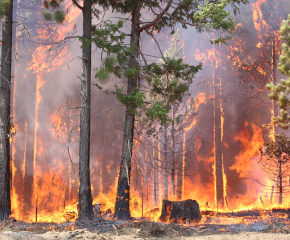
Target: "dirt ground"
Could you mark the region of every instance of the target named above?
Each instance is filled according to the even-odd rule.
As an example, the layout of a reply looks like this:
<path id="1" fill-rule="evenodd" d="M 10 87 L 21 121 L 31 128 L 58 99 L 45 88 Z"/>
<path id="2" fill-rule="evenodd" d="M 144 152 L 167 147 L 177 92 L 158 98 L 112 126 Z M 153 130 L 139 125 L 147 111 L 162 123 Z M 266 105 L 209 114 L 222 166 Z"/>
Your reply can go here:
<path id="1" fill-rule="evenodd" d="M 249 232 L 237 233 L 233 233 L 213 234 L 200 236 L 180 237 L 169 236 L 153 237 L 138 237 L 138 230 L 137 230 L 131 232 L 130 235 L 119 235 L 119 236 L 107 233 L 99 234 L 101 233 L 93 233 L 87 230 L 80 230 L 58 232 L 56 231 L 50 231 L 43 234 L 39 234 L 28 232 L 12 232 L 6 231 L 0 233 L 0 240 L 56 240 L 54 239 L 63 240 L 67 240 L 88 239 L 105 240 L 109 239 L 114 240 L 142 240 L 146 239 L 151 240 L 163 239 L 182 240 L 231 240 L 235 239 L 240 240 L 283 240 L 290 239 L 290 234 L 274 233 L 257 233 Z"/>
<path id="2" fill-rule="evenodd" d="M 243 230 L 234 232 L 224 225 L 220 226 L 215 225 L 215 224 L 202 227 L 198 226 L 194 226 L 186 227 L 181 225 L 171 224 L 165 224 L 147 221 L 131 221 L 127 222 L 107 221 L 104 220 L 88 226 L 85 224 L 79 225 L 74 223 L 56 224 L 41 223 L 39 224 L 30 224 L 22 222 L 14 222 L 0 225 L 0 240 L 67 240 L 88 239 L 105 240 L 109 239 L 114 240 L 139 240 L 143 239 L 154 240 L 162 239 L 183 240 L 230 240 L 234 239 L 241 240 L 282 240 L 290 239 L 290 235 L 288 230 L 288 222 L 284 225 L 280 223 L 270 227 L 268 226 L 262 230 L 248 232 Z"/>

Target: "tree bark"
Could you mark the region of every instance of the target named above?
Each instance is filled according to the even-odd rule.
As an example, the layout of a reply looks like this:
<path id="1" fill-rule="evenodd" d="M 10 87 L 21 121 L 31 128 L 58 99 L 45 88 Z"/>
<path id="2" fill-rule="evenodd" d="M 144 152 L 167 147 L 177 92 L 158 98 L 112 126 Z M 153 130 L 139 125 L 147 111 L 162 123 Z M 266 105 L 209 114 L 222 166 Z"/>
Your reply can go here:
<path id="1" fill-rule="evenodd" d="M 183 151 L 184 139 L 184 132 L 183 129 L 180 135 L 179 133 L 179 137 L 181 140 L 182 141 L 181 148 L 179 151 L 182 153 L 180 154 L 179 155 L 178 163 L 177 174 L 177 186 L 176 190 L 177 200 L 181 200 L 182 199 L 182 195 L 183 177 L 183 155 L 184 155 Z M 179 141 L 180 143 L 180 140 Z"/>
<path id="2" fill-rule="evenodd" d="M 172 191 L 171 193 L 174 200 L 176 194 L 175 191 L 175 155 L 176 157 L 175 150 L 175 126 L 174 122 L 172 122 L 171 129 L 171 191 Z M 175 112 L 175 106 L 173 106 L 172 113 L 172 120 L 174 120 Z"/>
<path id="3" fill-rule="evenodd" d="M 180 201 L 173 201 L 163 200 L 161 213 L 160 220 L 164 222 L 166 221 L 183 222 L 189 222 L 196 221 L 196 222 L 200 221 L 202 217 L 200 211 L 198 202 L 195 200 L 188 199 L 190 200 Z"/>
<path id="4" fill-rule="evenodd" d="M 217 73 L 214 77 L 214 90 L 215 94 L 214 103 L 215 101 L 214 108 L 214 126 L 215 132 L 214 136 L 215 146 L 215 165 L 216 185 L 216 194 L 217 208 L 224 208 L 225 204 L 224 203 L 224 198 L 223 167 L 222 146 L 222 139 L 221 114 L 221 83 L 218 75 Z"/>
<path id="5" fill-rule="evenodd" d="M 11 76 L 12 37 L 12 27 L 13 5 L 13 1 L 11 1 L 9 8 L 5 15 L 3 19 L 2 30 L 2 40 L 1 63 L 0 90 L 0 221 L 8 219 L 11 212 L 10 185 L 11 184 L 10 177 L 10 144 L 9 140 L 10 130 L 10 106 Z"/>
<path id="6" fill-rule="evenodd" d="M 153 158 L 154 174 L 154 203 L 155 207 L 158 207 L 159 205 L 159 169 L 158 148 L 158 134 L 156 138 L 154 137 L 153 139 L 154 143 L 153 147 L 154 154 Z"/>
<path id="7" fill-rule="evenodd" d="M 130 202 L 130 182 L 131 166 L 132 152 L 133 142 L 134 126 L 135 114 L 129 111 L 130 109 L 132 112 L 132 106 L 126 106 L 126 113 L 124 125 L 124 130 L 122 150 L 120 169 L 119 173 L 118 182 L 116 201 L 115 206 L 115 217 L 118 219 L 128 219 L 131 217 L 129 208 Z M 130 60 L 130 67 L 135 67 L 139 63 L 137 63 L 139 43 L 140 34 L 138 31 L 139 27 L 140 11 L 140 0 L 136 0 L 132 13 L 131 37 L 130 44 L 131 46 L 135 45 L 138 48 L 134 51 Z M 127 94 L 132 94 L 137 86 L 138 76 L 128 79 L 127 86 Z"/>
<path id="8" fill-rule="evenodd" d="M 273 84 L 277 85 L 278 84 L 277 79 L 277 60 L 279 55 L 278 55 L 276 51 L 276 46 L 277 44 L 274 38 L 272 48 L 272 58 L 273 62 L 272 67 L 272 78 Z M 273 118 L 274 117 L 278 117 L 279 115 L 279 108 L 277 104 L 273 102 L 274 114 Z M 274 126 L 274 134 L 277 134 L 279 129 L 275 123 Z"/>
<path id="9" fill-rule="evenodd" d="M 164 200 L 168 200 L 168 178 L 167 174 L 168 162 L 167 163 L 168 159 L 168 153 L 167 155 L 168 147 L 168 141 L 167 130 L 167 126 L 168 125 L 164 126 Z"/>
<path id="10" fill-rule="evenodd" d="M 279 178 L 279 184 L 278 182 L 279 188 L 279 204 L 282 204 L 282 200 L 283 186 L 282 171 L 282 161 L 283 160 L 279 159 L 279 176 L 278 180 Z"/>
<path id="11" fill-rule="evenodd" d="M 81 92 L 81 101 L 80 124 L 80 135 L 79 158 L 79 194 L 78 215 L 78 219 L 82 220 L 85 218 L 89 219 L 93 219 L 92 199 L 90 177 L 90 118 L 91 86 L 91 46 L 85 43 L 85 40 L 91 38 L 92 14 L 92 9 L 91 11 L 92 4 L 92 0 L 83 0 L 84 4 L 82 9 L 83 15 L 83 37 L 82 60 L 82 69 Z"/>

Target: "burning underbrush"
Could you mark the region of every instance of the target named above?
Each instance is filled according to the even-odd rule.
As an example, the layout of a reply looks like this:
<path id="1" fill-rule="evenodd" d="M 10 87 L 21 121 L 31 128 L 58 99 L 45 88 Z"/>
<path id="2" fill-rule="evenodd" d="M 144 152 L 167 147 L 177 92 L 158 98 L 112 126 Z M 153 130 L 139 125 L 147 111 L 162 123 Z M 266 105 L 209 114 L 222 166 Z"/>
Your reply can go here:
<path id="1" fill-rule="evenodd" d="M 7 221 L 1 223 L 0 228 L 0 239 L 27 239 L 33 237 L 33 239 L 137 239 L 153 239 L 170 237 L 170 239 L 177 237 L 182 237 L 186 238 L 216 234 L 224 234 L 228 233 L 235 234 L 242 232 L 282 233 L 290 233 L 290 209 L 274 209 L 270 211 L 260 210 L 254 210 L 234 212 L 224 212 L 202 211 L 202 217 L 201 221 L 188 223 L 156 222 L 138 218 L 125 221 L 117 220 L 113 220 L 113 214 L 107 214 L 97 217 L 92 221 L 77 222 L 55 223 L 29 223 L 16 220 L 12 218 Z"/>

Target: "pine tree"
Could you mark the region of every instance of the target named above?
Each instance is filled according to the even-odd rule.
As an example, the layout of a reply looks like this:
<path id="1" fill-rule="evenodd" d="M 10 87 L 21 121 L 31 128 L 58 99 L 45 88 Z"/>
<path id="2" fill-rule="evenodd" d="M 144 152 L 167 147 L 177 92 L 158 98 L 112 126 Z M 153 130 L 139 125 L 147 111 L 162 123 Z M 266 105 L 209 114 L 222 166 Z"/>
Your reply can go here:
<path id="1" fill-rule="evenodd" d="M 277 104 L 280 109 L 280 116 L 274 118 L 274 123 L 280 127 L 285 129 L 289 129 L 290 125 L 290 118 L 289 114 L 290 108 L 290 100 L 288 96 L 290 89 L 290 31 L 290 13 L 287 20 L 282 20 L 282 25 L 280 29 L 280 38 L 283 42 L 281 45 L 282 53 L 279 58 L 278 69 L 279 72 L 289 78 L 285 79 L 281 79 L 279 84 L 270 83 L 266 85 L 267 89 L 271 90 L 271 93 L 268 95 L 270 99 L 277 101 Z"/>
<path id="2" fill-rule="evenodd" d="M 94 215 L 93 216 L 92 199 L 90 177 L 90 135 L 91 89 L 91 42 L 93 2 L 92 0 L 83 0 L 83 6 L 80 5 L 77 0 L 72 0 L 73 4 L 82 11 L 83 17 L 83 33 L 81 37 L 79 37 L 82 43 L 82 64 L 81 87 L 81 96 L 80 119 L 80 132 L 79 155 L 79 193 L 78 216 L 78 220 L 93 219 Z M 53 17 L 57 23 L 64 23 L 65 17 L 64 11 L 60 10 L 60 5 L 62 1 L 50 0 L 49 2 L 45 0 L 43 5 L 48 9 L 43 12 L 45 20 L 52 20 L 52 13 L 54 13 Z"/>
<path id="3" fill-rule="evenodd" d="M 283 200 L 283 194 L 289 190 L 289 183 L 287 180 L 289 176 L 290 172 L 290 139 L 283 135 L 278 134 L 275 136 L 275 140 L 268 140 L 264 149 L 260 147 L 261 157 L 258 163 L 262 170 L 265 172 L 269 179 L 276 183 L 275 188 L 277 189 L 277 193 L 279 193 L 279 204 L 282 204 Z"/>
<path id="4" fill-rule="evenodd" d="M 10 1 L 8 0 L 0 0 L 0 19 L 2 19 L 5 15 L 7 11 L 8 10 L 9 10 L 10 5 Z"/>
<path id="5" fill-rule="evenodd" d="M 11 82 L 12 42 L 12 30 L 13 2 L 9 0 L 9 6 L 3 17 L 2 34 L 1 66 L 0 89 L 0 123 L 1 121 L 0 130 L 0 137 L 1 141 L 0 148 L 0 194 L 0 221 L 7 219 L 11 213 L 10 185 L 11 184 L 10 179 L 10 127 L 11 127 L 10 120 L 10 104 Z"/>

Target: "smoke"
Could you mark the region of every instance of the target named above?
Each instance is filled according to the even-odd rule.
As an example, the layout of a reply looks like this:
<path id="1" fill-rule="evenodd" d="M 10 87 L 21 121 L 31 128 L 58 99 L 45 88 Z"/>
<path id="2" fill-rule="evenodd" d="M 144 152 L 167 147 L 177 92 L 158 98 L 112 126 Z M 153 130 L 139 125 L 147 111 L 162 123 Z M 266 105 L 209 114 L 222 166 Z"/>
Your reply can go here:
<path id="1" fill-rule="evenodd" d="M 12 204 L 15 216 L 20 219 L 33 220 L 33 195 L 37 183 L 44 200 L 40 207 L 40 214 L 46 215 L 50 212 L 63 211 L 64 204 L 77 203 L 78 175 L 78 106 L 80 106 L 81 44 L 79 40 L 73 39 L 67 44 L 60 44 L 49 50 L 52 42 L 68 36 L 81 34 L 82 24 L 82 14 L 71 7 L 68 22 L 62 25 L 44 21 L 41 14 L 42 1 L 18 0 L 17 20 L 26 26 L 18 25 L 17 37 L 23 36 L 17 42 L 17 60 L 15 64 L 15 75 L 13 89 L 13 122 L 17 127 L 17 132 L 13 142 L 13 192 L 15 199 Z M 265 82 L 271 81 L 270 72 L 261 51 L 256 45 L 264 39 L 259 39 L 259 33 L 254 22 L 252 5 L 260 1 L 253 0 L 250 4 L 240 9 L 242 14 L 235 17 L 238 25 L 227 46 L 214 46 L 209 43 L 210 34 L 200 33 L 193 29 L 181 29 L 181 37 L 185 47 L 182 56 L 187 63 L 196 65 L 203 61 L 203 70 L 197 74 L 190 88 L 191 95 L 196 96 L 201 92 L 206 94 L 206 102 L 199 105 L 196 125 L 192 128 L 198 131 L 204 143 L 203 148 L 198 155 L 195 164 L 186 169 L 183 198 L 195 198 L 202 207 L 210 206 L 215 209 L 214 170 L 214 91 L 213 78 L 221 79 L 221 96 L 223 124 L 223 136 L 222 147 L 227 199 L 230 210 L 259 198 L 261 185 L 255 184 L 254 178 L 265 179 L 265 175 L 255 166 L 258 156 L 258 147 L 269 133 L 271 117 L 271 103 L 264 88 Z M 113 95 L 108 95 L 94 86 L 92 92 L 91 127 L 91 168 L 92 192 L 94 199 L 101 194 L 113 193 L 120 162 L 122 135 L 124 116 L 124 107 L 115 107 L 120 105 Z M 160 57 L 158 45 L 143 31 L 141 45 L 142 51 L 148 55 L 148 63 L 158 60 Z M 171 38 L 169 31 L 164 30 L 156 36 L 163 52 L 170 46 Z M 93 69 L 100 65 L 100 50 L 95 50 L 93 56 Z M 124 79 L 114 79 L 103 88 L 111 90 L 116 82 L 126 85 Z M 116 14 L 106 13 L 105 19 L 115 20 Z M 248 202 L 236 201 L 241 196 L 248 196 Z M 127 22 L 124 27 L 125 32 L 130 32 L 130 26 Z M 139 180 L 140 176 L 132 175 L 132 182 Z M 67 150 L 69 137 L 71 141 L 69 145 L 71 160 Z M 146 188 L 153 182 L 149 176 Z M 284 0 L 285 9 L 290 4 Z M 136 191 L 140 183 L 134 185 Z M 261 29 L 263 35 L 266 29 Z"/>

